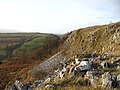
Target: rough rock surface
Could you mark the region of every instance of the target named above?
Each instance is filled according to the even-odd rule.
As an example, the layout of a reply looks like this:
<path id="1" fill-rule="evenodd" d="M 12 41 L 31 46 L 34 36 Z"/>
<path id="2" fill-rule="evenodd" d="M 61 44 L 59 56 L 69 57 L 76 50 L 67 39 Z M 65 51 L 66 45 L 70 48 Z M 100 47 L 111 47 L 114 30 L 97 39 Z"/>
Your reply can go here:
<path id="1" fill-rule="evenodd" d="M 112 88 L 112 77 L 110 73 L 109 72 L 105 72 L 102 76 L 102 86 L 104 89 L 108 89 Z"/>
<path id="2" fill-rule="evenodd" d="M 56 54 L 44 62 L 37 66 L 36 65 L 32 71 L 31 69 L 31 71 L 33 75 L 38 74 L 44 73 L 48 75 L 53 73 L 54 68 L 56 68 L 60 63 L 62 59 L 63 61 L 63 57 L 61 53 L 62 52 L 60 52 Z M 37 78 L 43 78 L 41 77 L 43 76 L 39 77 L 39 74 Z"/>

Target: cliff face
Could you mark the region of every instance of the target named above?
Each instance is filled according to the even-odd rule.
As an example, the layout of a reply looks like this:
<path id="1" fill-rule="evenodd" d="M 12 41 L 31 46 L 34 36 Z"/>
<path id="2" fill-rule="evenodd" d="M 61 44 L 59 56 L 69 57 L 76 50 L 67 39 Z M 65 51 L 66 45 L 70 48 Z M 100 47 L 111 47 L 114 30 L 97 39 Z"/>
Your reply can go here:
<path id="1" fill-rule="evenodd" d="M 120 22 L 116 22 L 118 23 L 113 23 L 106 25 L 99 26 L 95 26 L 79 29 L 75 31 L 72 31 L 65 42 L 63 46 L 64 46 L 64 50 L 65 54 L 69 57 L 76 55 L 89 54 L 93 52 L 95 52 L 99 54 L 107 54 L 115 56 L 119 56 L 120 54 Z"/>

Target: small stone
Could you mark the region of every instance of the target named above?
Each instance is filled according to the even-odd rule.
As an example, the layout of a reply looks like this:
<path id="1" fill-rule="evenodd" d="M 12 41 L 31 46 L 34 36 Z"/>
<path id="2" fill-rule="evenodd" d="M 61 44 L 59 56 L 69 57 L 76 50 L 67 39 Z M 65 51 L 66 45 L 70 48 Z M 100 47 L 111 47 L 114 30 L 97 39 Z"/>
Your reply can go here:
<path id="1" fill-rule="evenodd" d="M 55 86 L 53 85 L 47 85 L 46 84 L 45 89 L 50 90 L 55 90 Z"/>
<path id="2" fill-rule="evenodd" d="M 112 77 L 110 73 L 109 72 L 105 72 L 102 76 L 102 81 L 101 79 L 102 84 L 102 88 L 107 89 L 113 88 L 112 87 Z"/>

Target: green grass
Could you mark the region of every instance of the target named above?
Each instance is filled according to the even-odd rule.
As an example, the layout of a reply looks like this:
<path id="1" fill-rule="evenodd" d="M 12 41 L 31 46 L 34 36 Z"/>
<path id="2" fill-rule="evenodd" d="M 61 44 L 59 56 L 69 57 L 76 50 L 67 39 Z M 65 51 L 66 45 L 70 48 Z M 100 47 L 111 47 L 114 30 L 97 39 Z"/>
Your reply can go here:
<path id="1" fill-rule="evenodd" d="M 23 44 L 22 47 L 33 47 L 38 46 L 42 44 L 43 44 L 44 41 L 46 41 L 46 37 L 41 37 L 37 38 L 33 40 Z"/>
<path id="2" fill-rule="evenodd" d="M 22 46 L 14 50 L 13 55 L 21 55 L 21 54 L 26 52 L 27 53 L 31 52 L 31 53 L 35 50 L 40 47 L 46 42 L 49 40 L 53 39 L 54 37 L 55 39 L 55 36 L 50 34 L 37 34 L 36 37 L 33 38 L 25 42 L 24 43 Z"/>
<path id="3" fill-rule="evenodd" d="M 0 56 L 6 57 L 8 49 L 6 52 L 7 45 L 9 48 L 10 48 L 12 47 L 17 44 L 22 45 L 19 47 L 15 48 L 11 50 L 11 48 L 10 51 L 12 56 L 13 54 L 14 56 L 14 52 L 25 52 L 23 51 L 27 52 L 28 50 L 28 53 L 31 49 L 31 51 L 36 48 L 39 47 L 45 42 L 53 37 L 53 36 L 52 34 L 40 33 L 0 33 Z"/>
<path id="4" fill-rule="evenodd" d="M 27 48 L 31 48 L 32 47 L 33 48 L 41 45 L 48 40 L 52 38 L 51 36 L 41 36 L 39 37 L 34 39 L 30 41 L 23 44 L 22 47 L 22 48 L 26 47 Z"/>

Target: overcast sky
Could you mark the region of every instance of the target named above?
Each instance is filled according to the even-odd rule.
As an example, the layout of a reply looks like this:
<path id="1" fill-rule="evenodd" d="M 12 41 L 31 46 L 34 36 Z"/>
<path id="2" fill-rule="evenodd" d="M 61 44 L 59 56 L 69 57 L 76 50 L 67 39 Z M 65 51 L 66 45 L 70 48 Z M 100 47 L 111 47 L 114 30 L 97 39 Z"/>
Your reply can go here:
<path id="1" fill-rule="evenodd" d="M 14 29 L 16 33 L 16 31 L 27 32 L 35 32 L 60 33 L 64 33 L 83 27 L 100 24 L 106 24 L 110 22 L 111 21 L 115 22 L 120 20 L 120 9 L 119 0 L 0 0 L 0 32 L 14 32 Z"/>

